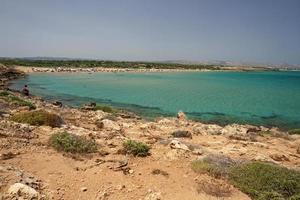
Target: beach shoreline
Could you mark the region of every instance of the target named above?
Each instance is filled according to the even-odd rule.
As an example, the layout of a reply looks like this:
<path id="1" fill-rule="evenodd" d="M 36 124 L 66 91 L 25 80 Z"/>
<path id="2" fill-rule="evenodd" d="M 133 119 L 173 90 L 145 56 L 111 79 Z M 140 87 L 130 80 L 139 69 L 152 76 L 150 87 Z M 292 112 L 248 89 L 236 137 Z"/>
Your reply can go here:
<path id="1" fill-rule="evenodd" d="M 176 72 L 213 72 L 218 71 L 222 72 L 229 71 L 241 72 L 262 71 L 271 71 L 270 69 L 262 68 L 248 67 L 250 68 L 238 67 L 225 67 L 221 69 L 216 70 L 208 69 L 191 69 L 185 68 L 187 69 L 181 68 L 164 68 L 160 69 L 156 68 L 122 68 L 114 67 L 116 68 L 98 67 L 89 68 L 71 67 L 41 67 L 19 66 L 14 66 L 14 68 L 25 73 L 81 73 L 79 72 L 86 73 L 106 72 L 109 73 L 123 73 L 127 72 L 132 73 L 164 73 L 171 72 L 169 73 Z"/>

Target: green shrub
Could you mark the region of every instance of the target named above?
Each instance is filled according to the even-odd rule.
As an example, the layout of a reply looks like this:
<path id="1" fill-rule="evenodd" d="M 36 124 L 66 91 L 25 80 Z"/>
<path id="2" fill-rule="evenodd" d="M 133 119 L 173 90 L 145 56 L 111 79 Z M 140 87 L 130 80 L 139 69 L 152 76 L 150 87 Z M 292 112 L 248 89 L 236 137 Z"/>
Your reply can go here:
<path id="1" fill-rule="evenodd" d="M 126 153 L 131 154 L 135 156 L 138 156 L 143 157 L 148 155 L 149 153 L 150 147 L 147 145 L 141 142 L 139 142 L 132 140 L 128 140 L 123 143 L 124 151 L 125 149 Z"/>
<path id="2" fill-rule="evenodd" d="M 290 134 L 296 134 L 300 135 L 300 129 L 294 129 L 287 132 Z"/>
<path id="3" fill-rule="evenodd" d="M 113 113 L 116 111 L 114 109 L 109 106 L 100 105 L 96 105 L 98 106 L 95 106 L 93 110 L 95 111 L 100 110 L 101 110 L 108 113 Z"/>
<path id="4" fill-rule="evenodd" d="M 254 199 L 260 200 L 279 199 L 277 200 L 286 199 L 297 199 L 300 194 L 300 172 L 275 165 L 266 163 L 257 162 L 248 163 L 234 166 L 230 169 L 229 175 L 229 179 L 232 184 L 243 192 L 247 194 Z"/>
<path id="5" fill-rule="evenodd" d="M 81 136 L 79 136 L 66 132 L 61 132 L 63 133 L 58 133 L 51 136 L 49 141 L 52 147 L 59 151 L 62 151 L 72 153 L 92 153 L 97 151 L 97 145 L 95 141 L 93 140 L 89 140 Z"/>
<path id="6" fill-rule="evenodd" d="M 9 95 L 11 94 L 6 91 L 1 91 L 0 94 L 1 97 L 4 97 Z"/>
<path id="7" fill-rule="evenodd" d="M 58 115 L 46 112 L 46 111 L 39 110 L 37 111 L 22 112 L 16 114 L 11 117 L 11 120 L 20 123 L 26 123 L 32 125 L 37 125 L 35 126 L 44 125 L 54 127 L 59 127 L 62 123 L 63 122 L 60 116 L 58 116 Z"/>

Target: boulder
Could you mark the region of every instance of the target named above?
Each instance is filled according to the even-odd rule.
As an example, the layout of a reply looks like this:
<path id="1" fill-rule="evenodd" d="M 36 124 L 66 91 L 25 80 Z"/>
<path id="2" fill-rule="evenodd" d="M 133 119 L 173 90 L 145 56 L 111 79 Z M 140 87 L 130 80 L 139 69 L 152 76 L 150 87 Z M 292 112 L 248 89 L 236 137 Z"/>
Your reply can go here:
<path id="1" fill-rule="evenodd" d="M 114 130 L 118 131 L 121 130 L 121 129 L 118 123 L 108 119 L 105 119 L 100 122 L 102 128 L 109 130 Z"/>
<path id="2" fill-rule="evenodd" d="M 8 190 L 8 197 L 12 199 L 16 197 L 18 199 L 38 199 L 39 195 L 39 193 L 34 189 L 24 184 L 20 183 L 16 183 L 12 185 L 11 185 Z"/>
<path id="3" fill-rule="evenodd" d="M 186 120 L 186 114 L 185 116 L 184 112 L 180 111 L 177 113 L 177 119 L 182 120 Z"/>
<path id="4" fill-rule="evenodd" d="M 175 139 L 171 141 L 170 144 L 169 144 L 172 149 L 181 149 L 186 151 L 190 151 L 189 147 L 178 140 Z"/>
<path id="5" fill-rule="evenodd" d="M 194 125 L 193 129 L 193 133 L 196 135 L 220 135 L 222 130 L 222 127 L 218 125 L 210 124 L 203 124 L 199 123 L 199 124 Z"/>
<path id="6" fill-rule="evenodd" d="M 56 101 L 52 103 L 54 106 L 61 107 L 63 106 L 62 102 L 58 101 Z"/>
<path id="7" fill-rule="evenodd" d="M 221 132 L 222 134 L 227 136 L 234 135 L 246 135 L 248 131 L 248 128 L 246 126 L 235 124 L 230 124 L 232 125 L 228 125 L 223 128 Z"/>
<path id="8" fill-rule="evenodd" d="M 276 161 L 290 161 L 288 157 L 283 154 L 273 154 L 269 156 L 271 157 L 271 158 Z"/>
<path id="9" fill-rule="evenodd" d="M 149 190 L 144 199 L 145 200 L 161 200 L 162 199 L 161 194 L 161 192 L 157 192 L 150 190 Z"/>

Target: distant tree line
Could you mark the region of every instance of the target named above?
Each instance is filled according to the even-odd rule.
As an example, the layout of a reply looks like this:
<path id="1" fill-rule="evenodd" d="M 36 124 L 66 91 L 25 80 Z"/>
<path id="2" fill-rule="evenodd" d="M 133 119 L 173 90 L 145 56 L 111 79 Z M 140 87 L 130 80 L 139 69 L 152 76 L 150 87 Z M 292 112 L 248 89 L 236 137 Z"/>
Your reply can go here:
<path id="1" fill-rule="evenodd" d="M 219 70 L 222 66 L 218 65 L 204 64 L 182 64 L 170 63 L 148 62 L 122 61 L 95 60 L 33 60 L 29 59 L 9 58 L 0 58 L 0 63 L 1 63 L 7 66 L 17 66 L 40 67 L 59 67 L 82 68 L 91 68 L 95 67 L 112 68 L 124 68 L 157 69 L 202 69 Z"/>

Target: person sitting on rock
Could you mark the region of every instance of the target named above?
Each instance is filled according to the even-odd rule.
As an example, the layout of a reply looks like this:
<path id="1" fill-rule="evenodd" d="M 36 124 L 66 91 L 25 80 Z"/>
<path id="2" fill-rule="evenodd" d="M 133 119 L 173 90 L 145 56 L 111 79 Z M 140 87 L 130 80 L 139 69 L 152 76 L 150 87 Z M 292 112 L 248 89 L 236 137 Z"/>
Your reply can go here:
<path id="1" fill-rule="evenodd" d="M 29 96 L 29 90 L 27 85 L 24 85 L 24 88 L 22 89 L 22 93 L 27 96 Z"/>

